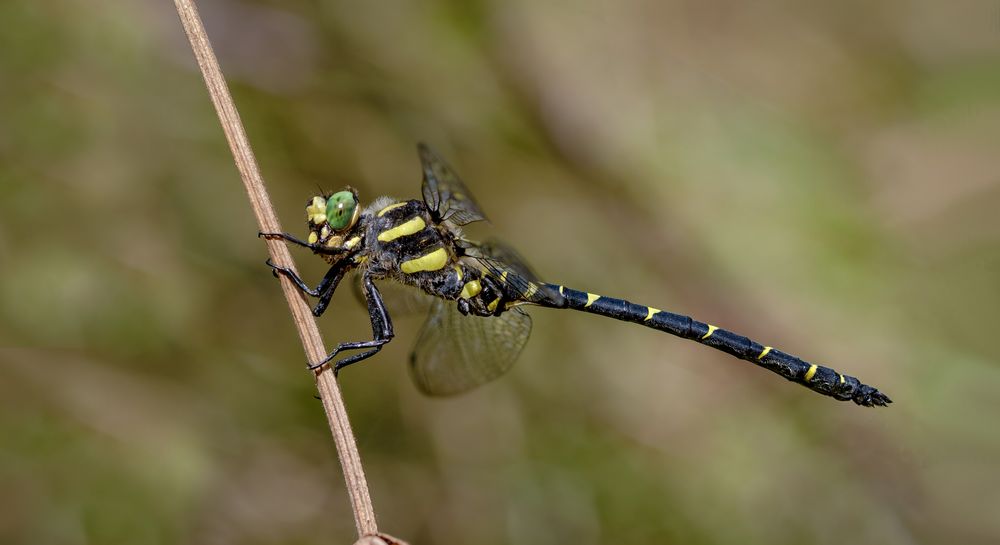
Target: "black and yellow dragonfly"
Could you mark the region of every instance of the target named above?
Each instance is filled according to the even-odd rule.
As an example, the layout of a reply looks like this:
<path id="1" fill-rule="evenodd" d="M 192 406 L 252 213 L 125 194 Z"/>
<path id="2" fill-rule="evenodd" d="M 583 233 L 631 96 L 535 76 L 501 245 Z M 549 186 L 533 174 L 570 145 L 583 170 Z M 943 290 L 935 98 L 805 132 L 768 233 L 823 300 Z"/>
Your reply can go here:
<path id="1" fill-rule="evenodd" d="M 319 299 L 312 313 L 322 316 L 345 273 L 357 270 L 362 297 L 367 305 L 373 333 L 372 340 L 340 343 L 323 361 L 309 367 L 313 369 L 332 363 L 335 371 L 374 355 L 395 336 L 391 319 L 376 281 L 388 280 L 418 289 L 432 298 L 430 311 L 411 358 L 411 370 L 417 386 L 428 395 L 449 395 L 462 392 L 497 378 L 511 367 L 526 342 L 532 326 L 525 305 L 577 310 L 639 324 L 711 347 L 771 371 L 821 394 L 867 406 L 885 406 L 892 401 L 877 389 L 828 367 L 808 363 L 794 356 L 716 326 L 653 307 L 541 282 L 515 251 L 499 242 L 475 243 L 463 237 L 460 227 L 486 218 L 477 202 L 453 170 L 424 144 L 417 146 L 423 170 L 422 199 L 401 201 L 382 196 L 363 209 L 354 188 L 311 198 L 306 207 L 309 234 L 305 241 L 286 233 L 261 233 L 268 238 L 279 238 L 310 249 L 330 263 L 330 269 L 314 289 L 291 271 L 268 262 L 275 273 L 287 275 L 304 293 Z M 361 351 L 338 359 L 344 351 Z"/>

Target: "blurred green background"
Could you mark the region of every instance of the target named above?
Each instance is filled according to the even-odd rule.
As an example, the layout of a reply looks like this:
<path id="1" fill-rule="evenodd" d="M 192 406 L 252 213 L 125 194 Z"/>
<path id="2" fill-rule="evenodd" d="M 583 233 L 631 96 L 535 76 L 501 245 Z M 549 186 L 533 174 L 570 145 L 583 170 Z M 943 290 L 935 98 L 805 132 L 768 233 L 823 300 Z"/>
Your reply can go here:
<path id="1" fill-rule="evenodd" d="M 316 189 L 355 185 L 364 197 L 420 195 L 416 141 L 430 142 L 461 174 L 494 223 L 471 234 L 495 233 L 516 245 L 546 280 L 686 313 L 844 371 L 885 390 L 896 403 L 878 411 L 832 401 L 723 354 L 647 329 L 571 312 L 536 310 L 533 339 L 510 375 L 469 395 L 447 400 L 422 398 L 407 379 L 406 359 L 421 322 L 418 316 L 396 318 L 397 339 L 376 358 L 341 375 L 382 530 L 419 544 L 682 543 L 688 544 L 993 543 L 1000 541 L 1000 432 L 991 423 L 1000 409 L 1000 217 L 1000 10 L 995 2 L 692 2 L 381 1 L 364 3 L 203 0 L 199 5 L 286 230 L 304 233 L 303 204 Z M 171 2 L 57 0 L 0 2 L 0 542 L 17 544 L 352 543 L 353 523 L 333 445 L 281 292 L 264 265 L 266 250 Z M 320 323 L 328 344 L 371 334 L 364 311 L 346 289 Z M 325 269 L 318 259 L 294 249 L 306 277 L 317 280 Z"/>

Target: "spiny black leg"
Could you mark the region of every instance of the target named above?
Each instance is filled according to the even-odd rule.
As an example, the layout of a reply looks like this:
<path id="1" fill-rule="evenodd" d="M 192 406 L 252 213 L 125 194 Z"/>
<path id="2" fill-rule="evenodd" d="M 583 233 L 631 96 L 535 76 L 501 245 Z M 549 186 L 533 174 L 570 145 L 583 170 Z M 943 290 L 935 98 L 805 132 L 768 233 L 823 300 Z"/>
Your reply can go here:
<path id="1" fill-rule="evenodd" d="M 364 352 L 344 358 L 334 363 L 333 368 L 335 376 L 339 373 L 340 369 L 357 362 L 368 358 L 380 351 L 383 346 L 391 341 L 393 335 L 390 323 L 388 331 L 382 330 L 376 333 L 377 338 L 371 341 L 349 342 L 339 344 L 323 361 L 309 366 L 309 370 L 314 370 L 325 365 L 335 358 L 337 354 L 344 350 L 370 348 Z"/>
<path id="2" fill-rule="evenodd" d="M 302 278 L 289 268 L 284 267 L 274 264 L 270 258 L 264 262 L 272 269 L 273 274 L 276 278 L 280 274 L 285 276 L 295 284 L 299 290 L 313 297 L 320 297 L 320 287 L 322 283 L 315 289 L 310 288 L 303 280 Z M 326 279 L 324 276 L 324 282 Z"/>
<path id="3" fill-rule="evenodd" d="M 380 293 L 375 286 L 370 277 L 365 276 L 363 280 L 363 287 L 373 332 L 373 340 L 341 343 L 322 361 L 309 366 L 309 370 L 314 370 L 330 362 L 343 350 L 358 349 L 369 349 L 364 352 L 345 358 L 334 363 L 333 367 L 335 374 L 342 368 L 372 356 L 380 350 L 382 346 L 391 341 L 394 335 L 391 320 L 385 307 Z"/>
<path id="4" fill-rule="evenodd" d="M 368 358 L 372 356 L 381 350 L 382 346 L 388 342 L 387 340 L 376 346 L 370 350 L 339 360 L 334 366 L 333 372 L 335 377 L 339 375 L 339 371 L 345 367 L 352 364 Z"/>
<path id="5" fill-rule="evenodd" d="M 278 239 L 283 240 L 305 247 L 312 249 L 317 246 L 297 238 L 289 233 L 285 232 L 279 233 L 274 233 L 258 232 L 258 236 L 269 240 Z"/>
<path id="6" fill-rule="evenodd" d="M 312 310 L 313 316 L 320 317 L 325 312 L 337 287 L 347 271 L 347 266 L 333 266 L 326 274 L 318 286 L 316 291 L 320 293 L 318 302 Z"/>
<path id="7" fill-rule="evenodd" d="M 272 233 L 258 232 L 258 236 L 270 240 L 277 239 L 286 241 L 309 249 L 318 254 L 325 255 L 343 255 L 349 251 L 342 248 L 325 246 L 321 244 L 312 244 L 297 238 L 289 233 Z"/>
<path id="8" fill-rule="evenodd" d="M 367 358 L 378 352 L 384 344 L 388 343 L 392 339 L 376 339 L 369 341 L 347 342 L 341 343 L 325 358 L 321 362 L 309 365 L 307 369 L 312 370 L 317 369 L 327 364 L 337 356 L 341 351 L 345 350 L 369 348 L 370 350 L 350 356 L 336 362 L 333 366 L 335 376 L 343 367 Z"/>
<path id="9" fill-rule="evenodd" d="M 309 288 L 300 277 L 290 269 L 275 265 L 269 258 L 265 263 L 272 268 L 275 275 L 282 274 L 289 278 L 303 292 L 313 297 L 319 298 L 317 305 L 311 310 L 315 317 L 321 316 L 328 306 L 337 287 L 348 269 L 346 262 L 339 262 L 330 268 L 315 289 Z"/>

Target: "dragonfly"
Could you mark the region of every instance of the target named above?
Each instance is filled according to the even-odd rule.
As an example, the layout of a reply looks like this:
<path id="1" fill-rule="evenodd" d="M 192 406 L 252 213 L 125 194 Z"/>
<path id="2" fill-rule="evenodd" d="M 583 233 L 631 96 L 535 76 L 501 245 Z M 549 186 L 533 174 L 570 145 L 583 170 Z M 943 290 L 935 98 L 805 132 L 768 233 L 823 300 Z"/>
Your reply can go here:
<path id="1" fill-rule="evenodd" d="M 476 199 L 451 167 L 425 144 L 417 144 L 423 176 L 420 199 L 400 200 L 382 196 L 362 208 L 357 190 L 349 187 L 334 193 L 314 196 L 306 203 L 307 238 L 303 240 L 288 233 L 259 233 L 267 239 L 280 239 L 308 249 L 325 260 L 331 267 L 314 288 L 292 270 L 267 261 L 275 276 L 284 275 L 302 292 L 318 300 L 311 311 L 318 317 L 325 313 L 335 292 L 348 271 L 357 273 L 358 287 L 370 319 L 373 339 L 339 343 L 323 360 L 308 367 L 314 370 L 330 364 L 335 372 L 375 355 L 394 338 L 393 322 L 378 284 L 389 282 L 406 286 L 432 302 L 409 361 L 412 378 L 422 392 L 436 396 L 460 394 L 497 378 L 509 370 L 524 347 L 533 325 L 525 308 L 533 306 L 580 311 L 645 326 L 725 352 L 827 396 L 869 407 L 889 405 L 890 398 L 876 388 L 826 366 L 814 364 L 720 327 L 659 308 L 540 281 L 516 250 L 494 239 L 479 243 L 466 238 L 461 227 L 487 219 Z"/>

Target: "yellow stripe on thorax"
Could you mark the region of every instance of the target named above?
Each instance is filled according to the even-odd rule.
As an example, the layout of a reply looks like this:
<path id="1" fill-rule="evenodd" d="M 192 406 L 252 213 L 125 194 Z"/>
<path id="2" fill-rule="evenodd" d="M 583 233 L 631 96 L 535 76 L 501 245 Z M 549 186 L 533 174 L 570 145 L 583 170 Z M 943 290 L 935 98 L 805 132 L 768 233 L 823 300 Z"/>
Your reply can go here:
<path id="1" fill-rule="evenodd" d="M 705 324 L 708 326 L 708 330 L 706 334 L 700 338 L 703 340 L 708 338 L 718 329 L 720 329 L 718 327 L 710 324 Z"/>
<path id="2" fill-rule="evenodd" d="M 421 231 L 426 227 L 426 224 L 421 216 L 417 216 L 409 220 L 386 230 L 382 232 L 377 236 L 377 240 L 381 242 L 388 242 L 404 236 L 412 235 Z"/>
<path id="3" fill-rule="evenodd" d="M 406 202 L 399 202 L 387 206 L 381 209 L 377 214 L 378 217 L 382 217 L 384 215 L 388 212 L 392 210 L 406 205 Z"/>
<path id="4" fill-rule="evenodd" d="M 405 261 L 400 264 L 400 270 L 405 273 L 410 274 L 423 271 L 434 271 L 439 270 L 445 266 L 448 262 L 449 258 L 448 254 L 443 247 L 439 248 L 420 257 Z"/>

